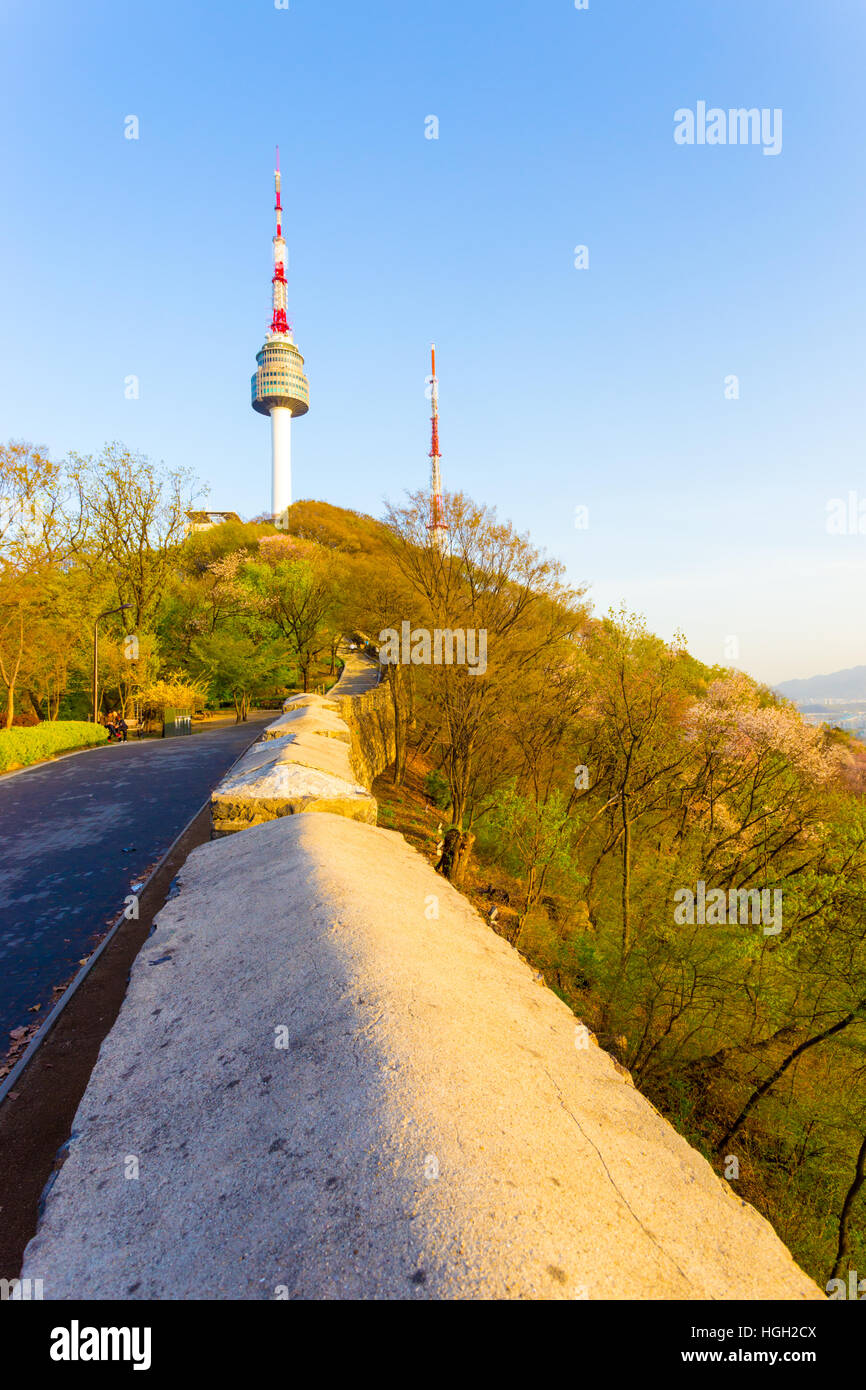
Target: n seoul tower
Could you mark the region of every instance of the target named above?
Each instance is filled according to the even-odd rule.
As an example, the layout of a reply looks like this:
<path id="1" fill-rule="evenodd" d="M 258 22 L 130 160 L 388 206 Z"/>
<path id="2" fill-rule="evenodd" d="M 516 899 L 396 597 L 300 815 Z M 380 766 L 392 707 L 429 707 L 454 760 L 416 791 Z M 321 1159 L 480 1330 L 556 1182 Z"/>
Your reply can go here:
<path id="1" fill-rule="evenodd" d="M 271 513 L 275 520 L 280 519 L 291 504 L 291 417 L 305 414 L 309 408 L 309 386 L 304 370 L 304 360 L 294 343 L 290 324 L 287 319 L 286 245 L 282 232 L 281 180 L 277 147 L 275 177 L 276 234 L 273 238 L 273 256 L 274 262 L 271 327 L 257 356 L 257 368 L 251 379 L 252 408 L 258 412 L 271 417 L 272 449 L 272 476 Z"/>

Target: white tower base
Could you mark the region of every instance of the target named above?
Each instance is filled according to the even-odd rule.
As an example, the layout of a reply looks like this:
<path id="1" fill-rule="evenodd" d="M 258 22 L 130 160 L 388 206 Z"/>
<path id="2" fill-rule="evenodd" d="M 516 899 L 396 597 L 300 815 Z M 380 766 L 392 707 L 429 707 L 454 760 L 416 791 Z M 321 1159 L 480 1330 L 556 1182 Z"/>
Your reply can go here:
<path id="1" fill-rule="evenodd" d="M 291 504 L 291 410 L 285 406 L 273 406 L 270 410 L 272 433 L 272 514 L 274 518 L 280 517 Z"/>

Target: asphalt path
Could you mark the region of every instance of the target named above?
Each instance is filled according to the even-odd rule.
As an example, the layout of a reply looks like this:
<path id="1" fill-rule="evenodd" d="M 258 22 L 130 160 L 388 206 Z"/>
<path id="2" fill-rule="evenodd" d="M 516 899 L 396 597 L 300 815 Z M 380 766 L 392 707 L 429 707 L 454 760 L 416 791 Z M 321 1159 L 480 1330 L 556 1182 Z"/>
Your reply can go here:
<path id="1" fill-rule="evenodd" d="M 257 738 L 269 714 L 252 717 L 248 723 L 206 727 L 187 737 L 143 740 L 101 747 L 0 777 L 0 1057 L 5 1052 L 9 1031 L 18 1026 L 40 1022 L 55 987 L 70 978 L 123 908 L 124 901 L 157 862 L 237 757 Z"/>

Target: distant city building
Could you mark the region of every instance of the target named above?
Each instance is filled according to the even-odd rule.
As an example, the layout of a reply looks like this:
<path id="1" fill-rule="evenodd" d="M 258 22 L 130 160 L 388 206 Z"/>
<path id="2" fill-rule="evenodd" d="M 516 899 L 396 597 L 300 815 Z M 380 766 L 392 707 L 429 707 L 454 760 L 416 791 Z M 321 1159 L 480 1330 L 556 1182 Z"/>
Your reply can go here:
<path id="1" fill-rule="evenodd" d="M 194 510 L 186 512 L 186 534 L 206 530 L 218 525 L 228 522 L 241 522 L 241 518 L 237 512 L 231 511 L 217 511 Z"/>
<path id="2" fill-rule="evenodd" d="M 276 204 L 276 234 L 273 239 L 272 316 L 270 330 L 257 357 L 257 369 L 251 380 L 252 408 L 271 417 L 272 462 L 271 515 L 278 524 L 284 524 L 286 511 L 292 500 L 291 475 L 291 422 L 293 417 L 305 414 L 309 408 L 309 386 L 304 371 L 304 360 L 293 341 L 291 325 L 287 318 L 286 245 L 282 233 L 281 181 L 278 147 L 275 174 Z"/>

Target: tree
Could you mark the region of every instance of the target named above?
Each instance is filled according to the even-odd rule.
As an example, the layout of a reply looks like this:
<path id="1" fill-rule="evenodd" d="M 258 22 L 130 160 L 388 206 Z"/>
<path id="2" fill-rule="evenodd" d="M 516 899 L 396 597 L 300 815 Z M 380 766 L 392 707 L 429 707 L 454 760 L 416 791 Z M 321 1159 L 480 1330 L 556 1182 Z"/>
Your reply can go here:
<path id="1" fill-rule="evenodd" d="M 15 694 L 24 653 L 26 627 L 31 613 L 38 601 L 38 586 L 32 576 L 23 576 L 13 573 L 4 573 L 0 579 L 0 674 L 6 693 L 5 728 L 12 728 L 15 710 Z"/>
<path id="2" fill-rule="evenodd" d="M 138 693 L 138 698 L 145 717 L 156 717 L 163 718 L 168 708 L 193 711 L 201 707 L 204 699 L 203 682 L 190 679 L 181 672 L 172 672 L 163 677 L 143 684 Z"/>
<path id="3" fill-rule="evenodd" d="M 21 572 L 42 564 L 60 561 L 67 555 L 79 532 L 80 508 L 75 505 L 79 490 L 65 465 L 50 459 L 46 451 L 22 440 L 0 445 L 0 562 Z"/>
<path id="4" fill-rule="evenodd" d="M 499 835 L 520 868 L 525 891 L 524 912 L 529 913 L 539 902 L 548 873 L 553 869 L 575 881 L 572 851 L 573 840 L 581 826 L 579 820 L 571 815 L 573 799 L 553 789 L 544 797 L 522 794 L 513 781 L 499 791 L 496 802 L 487 819 L 488 826 Z"/>
<path id="5" fill-rule="evenodd" d="M 687 749 L 679 727 L 682 714 L 691 701 L 686 685 L 687 670 L 683 645 L 678 641 L 668 645 L 651 636 L 638 616 L 621 612 L 593 630 L 585 651 L 593 672 L 593 692 L 589 708 L 595 725 L 591 737 L 595 795 L 605 800 L 608 833 L 594 866 L 596 873 L 603 858 L 618 846 L 621 858 L 620 909 L 620 959 L 624 962 L 631 946 L 632 840 L 636 823 L 663 812 L 670 802 L 670 785 L 687 760 Z"/>
<path id="6" fill-rule="evenodd" d="M 286 656 L 283 644 L 274 640 L 258 640 L 240 627 L 223 625 L 219 630 L 194 640 L 191 647 L 191 669 L 206 680 L 215 699 L 232 698 L 237 722 L 246 721 L 253 694 L 267 683 L 274 685 L 287 684 L 290 674 L 286 666 Z"/>
<path id="7" fill-rule="evenodd" d="M 432 664 L 423 652 L 415 670 L 425 718 L 436 725 L 442 768 L 450 787 L 453 824 L 446 833 L 440 868 L 453 882 L 459 882 L 471 852 L 473 822 L 492 802 L 493 790 L 514 772 L 514 751 L 502 746 L 501 721 L 519 699 L 524 672 L 543 654 L 563 643 L 585 617 L 579 593 L 562 584 L 562 566 L 550 560 L 489 510 L 458 494 L 443 498 L 449 545 L 443 550 L 431 539 L 429 496 L 422 492 L 411 496 L 407 506 L 388 509 L 394 559 L 411 592 L 413 610 L 403 615 L 413 628 L 470 634 L 485 653 L 485 667 L 454 663 Z"/>
<path id="8" fill-rule="evenodd" d="M 311 543 L 284 536 L 261 538 L 257 558 L 245 562 L 237 571 L 237 584 L 252 607 L 282 633 L 301 669 L 304 692 L 308 691 L 310 670 L 315 659 L 330 646 L 334 635 L 340 631 L 342 624 L 339 606 L 339 587 L 342 576 L 342 566 L 338 557 Z"/>
<path id="9" fill-rule="evenodd" d="M 156 638 L 150 632 L 139 635 L 119 639 L 108 636 L 101 638 L 99 646 L 100 688 L 116 700 L 121 714 L 125 719 L 131 704 L 140 696 L 141 690 L 156 681 L 159 662 Z"/>
<path id="10" fill-rule="evenodd" d="M 129 604 L 129 613 L 124 619 L 125 631 L 133 633 L 153 625 L 164 591 L 178 561 L 178 554 L 185 532 L 187 511 L 193 500 L 191 475 L 183 469 L 165 470 L 116 443 L 106 446 L 99 458 L 72 456 L 72 471 L 82 499 L 82 528 L 75 547 L 79 560 L 90 568 L 101 568 L 110 579 L 118 605 Z"/>
<path id="11" fill-rule="evenodd" d="M 403 617 L 413 610 L 413 591 L 395 564 L 392 551 L 388 549 L 352 556 L 348 563 L 348 575 L 343 587 L 341 610 L 345 630 L 368 634 L 377 642 L 380 633 L 387 629 L 399 630 Z M 385 671 L 391 696 L 395 730 L 395 756 L 392 773 L 394 785 L 401 785 L 405 776 L 409 746 L 409 735 L 414 724 L 415 710 L 414 667 L 400 664 L 387 664 Z"/>
<path id="12" fill-rule="evenodd" d="M 69 502 L 71 486 L 64 465 L 51 460 L 44 451 L 22 441 L 0 445 L 0 677 L 6 692 L 5 726 L 11 727 L 15 714 L 16 693 L 34 643 L 34 629 L 50 607 L 58 568 L 66 559 L 81 529 Z"/>
<path id="13" fill-rule="evenodd" d="M 837 1278 L 844 1274 L 845 1263 L 852 1251 L 852 1215 L 855 1202 L 861 1189 L 866 1183 L 866 1136 L 864 1136 L 857 1154 L 853 1179 L 843 1202 L 838 1225 L 838 1241 L 835 1261 L 830 1274 L 830 1279 Z"/>

